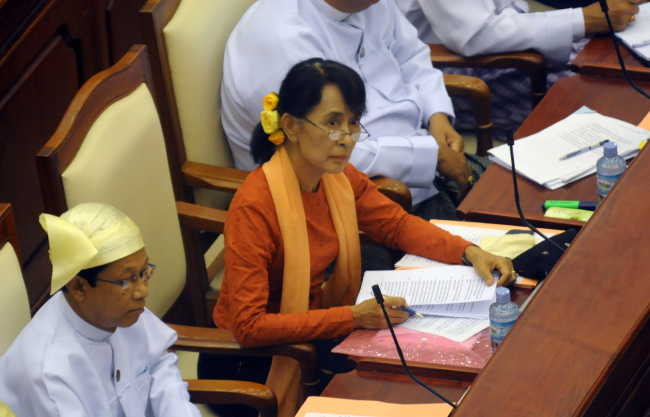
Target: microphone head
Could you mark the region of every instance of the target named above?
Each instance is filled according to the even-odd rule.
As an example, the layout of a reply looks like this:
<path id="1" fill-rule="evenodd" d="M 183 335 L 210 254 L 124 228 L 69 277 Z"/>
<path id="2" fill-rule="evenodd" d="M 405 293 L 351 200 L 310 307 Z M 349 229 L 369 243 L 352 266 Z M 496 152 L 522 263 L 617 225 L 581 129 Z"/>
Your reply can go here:
<path id="1" fill-rule="evenodd" d="M 372 290 L 376 299 L 379 304 L 383 304 L 384 303 L 384 299 L 380 289 L 378 285 L 376 284 L 372 286 Z"/>
<path id="2" fill-rule="evenodd" d="M 514 144 L 514 133 L 512 127 L 507 127 L 505 131 L 506 137 L 506 141 L 509 146 L 513 146 Z"/>

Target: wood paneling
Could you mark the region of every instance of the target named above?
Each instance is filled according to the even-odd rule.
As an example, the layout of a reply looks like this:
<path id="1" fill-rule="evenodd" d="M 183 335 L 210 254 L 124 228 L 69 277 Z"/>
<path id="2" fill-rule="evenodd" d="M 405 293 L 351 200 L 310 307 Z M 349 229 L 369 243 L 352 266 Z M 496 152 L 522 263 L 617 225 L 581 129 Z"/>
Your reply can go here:
<path id="1" fill-rule="evenodd" d="M 97 0 L 80 2 L 71 0 L 0 0 L 0 201 L 12 203 L 15 216 L 21 249 L 21 258 L 31 305 L 38 307 L 40 298 L 47 292 L 51 272 L 47 252 L 46 236 L 38 222 L 38 216 L 43 210 L 35 160 L 35 155 L 53 134 L 70 102 L 83 83 L 95 74 L 121 58 L 134 41 L 141 41 L 138 10 L 145 0 Z"/>

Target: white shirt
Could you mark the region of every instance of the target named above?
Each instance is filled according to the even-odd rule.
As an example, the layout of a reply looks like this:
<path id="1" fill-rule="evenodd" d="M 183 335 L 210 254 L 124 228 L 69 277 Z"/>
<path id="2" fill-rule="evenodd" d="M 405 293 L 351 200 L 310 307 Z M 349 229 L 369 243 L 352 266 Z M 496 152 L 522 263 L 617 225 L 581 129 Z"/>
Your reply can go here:
<path id="1" fill-rule="evenodd" d="M 431 66 L 429 48 L 417 39 L 417 32 L 396 7 L 393 0 L 383 0 L 361 12 L 353 14 L 340 12 L 322 0 L 258 0 L 244 15 L 232 33 L 226 47 L 222 88 L 222 121 L 238 168 L 252 170 L 255 166 L 250 155 L 250 135 L 259 121 L 263 97 L 272 91 L 277 92 L 288 70 L 298 62 L 315 57 L 334 60 L 347 65 L 358 72 L 366 85 L 368 111 L 361 121 L 371 134 L 370 138 L 356 145 L 350 162 L 370 176 L 382 175 L 398 179 L 410 187 L 414 203 L 420 202 L 438 193 L 432 183 L 436 173 L 438 146 L 427 130 L 429 118 L 436 113 L 445 113 L 453 118 L 453 107 L 445 88 L 442 73 Z"/>
<path id="2" fill-rule="evenodd" d="M 529 13 L 527 1 L 518 0 L 395 0 L 398 6 L 408 19 L 418 30 L 420 39 L 427 43 L 441 43 L 453 51 L 465 56 L 526 50 L 533 49 L 543 54 L 550 64 L 560 65 L 568 63 L 572 43 L 585 37 L 585 24 L 582 9 L 565 9 L 543 12 Z"/>
<path id="3" fill-rule="evenodd" d="M 176 340 L 176 333 L 146 309 L 132 327 L 118 329 L 113 333 L 101 330 L 84 321 L 72 310 L 62 293 L 58 292 L 42 307 L 0 360 L 0 397 L 17 416 L 40 417 L 117 417 L 163 417 L 200 417 L 200 412 L 189 400 L 187 385 L 182 379 L 176 365 L 177 359 L 175 354 L 167 352 L 167 348 Z"/>

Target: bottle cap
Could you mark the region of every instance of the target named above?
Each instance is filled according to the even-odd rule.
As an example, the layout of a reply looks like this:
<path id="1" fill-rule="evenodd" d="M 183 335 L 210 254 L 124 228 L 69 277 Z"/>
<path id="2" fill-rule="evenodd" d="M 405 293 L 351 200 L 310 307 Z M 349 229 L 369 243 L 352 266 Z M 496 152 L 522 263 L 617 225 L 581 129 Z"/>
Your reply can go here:
<path id="1" fill-rule="evenodd" d="M 618 155 L 617 148 L 617 144 L 614 142 L 612 142 L 611 141 L 604 144 L 604 156 L 607 157 L 614 157 Z"/>
<path id="2" fill-rule="evenodd" d="M 496 291 L 496 298 L 497 302 L 501 304 L 505 304 L 511 301 L 510 289 L 503 287 L 498 287 Z"/>

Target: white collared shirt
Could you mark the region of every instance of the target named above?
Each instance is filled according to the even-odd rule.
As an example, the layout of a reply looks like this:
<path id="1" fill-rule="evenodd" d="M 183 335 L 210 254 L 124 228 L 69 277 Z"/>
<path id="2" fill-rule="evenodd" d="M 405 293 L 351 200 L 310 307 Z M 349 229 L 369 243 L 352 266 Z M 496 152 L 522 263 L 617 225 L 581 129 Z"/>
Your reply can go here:
<path id="1" fill-rule="evenodd" d="M 398 179 L 410 187 L 414 204 L 437 194 L 432 182 L 436 174 L 438 146 L 427 130 L 430 117 L 436 113 L 444 113 L 453 118 L 453 108 L 440 72 L 431 66 L 429 48 L 417 39 L 417 33 L 396 7 L 393 0 L 382 0 L 359 13 L 349 14 L 335 9 L 323 0 L 259 0 L 246 13 L 233 31 L 226 47 L 221 95 L 222 101 L 222 121 L 238 168 L 252 170 L 255 166 L 250 155 L 250 135 L 259 121 L 263 97 L 272 91 L 277 92 L 288 70 L 298 62 L 315 57 L 334 60 L 347 65 L 358 72 L 366 85 L 368 110 L 361 121 L 371 134 L 369 139 L 356 145 L 350 162 L 370 176 L 382 175 Z"/>
<path id="2" fill-rule="evenodd" d="M 543 12 L 529 13 L 528 2 L 517 0 L 396 0 L 398 7 L 418 30 L 420 39 L 427 43 L 441 43 L 456 53 L 466 56 L 495 53 L 521 51 L 533 49 L 543 54 L 550 64 L 562 65 L 568 63 L 572 43 L 585 37 L 585 24 L 582 9 L 565 9 Z"/>
<path id="3" fill-rule="evenodd" d="M 59 417 L 91 416 L 96 417 L 151 417 L 155 416 L 182 417 L 200 417 L 200 412 L 189 400 L 187 385 L 182 379 L 176 365 L 176 355 L 166 351 L 176 339 L 176 333 L 146 309 L 133 326 L 117 329 L 114 333 L 106 332 L 87 323 L 72 310 L 62 293 L 58 292 L 43 306 L 0 359 L 0 397 L 18 416 Z"/>

